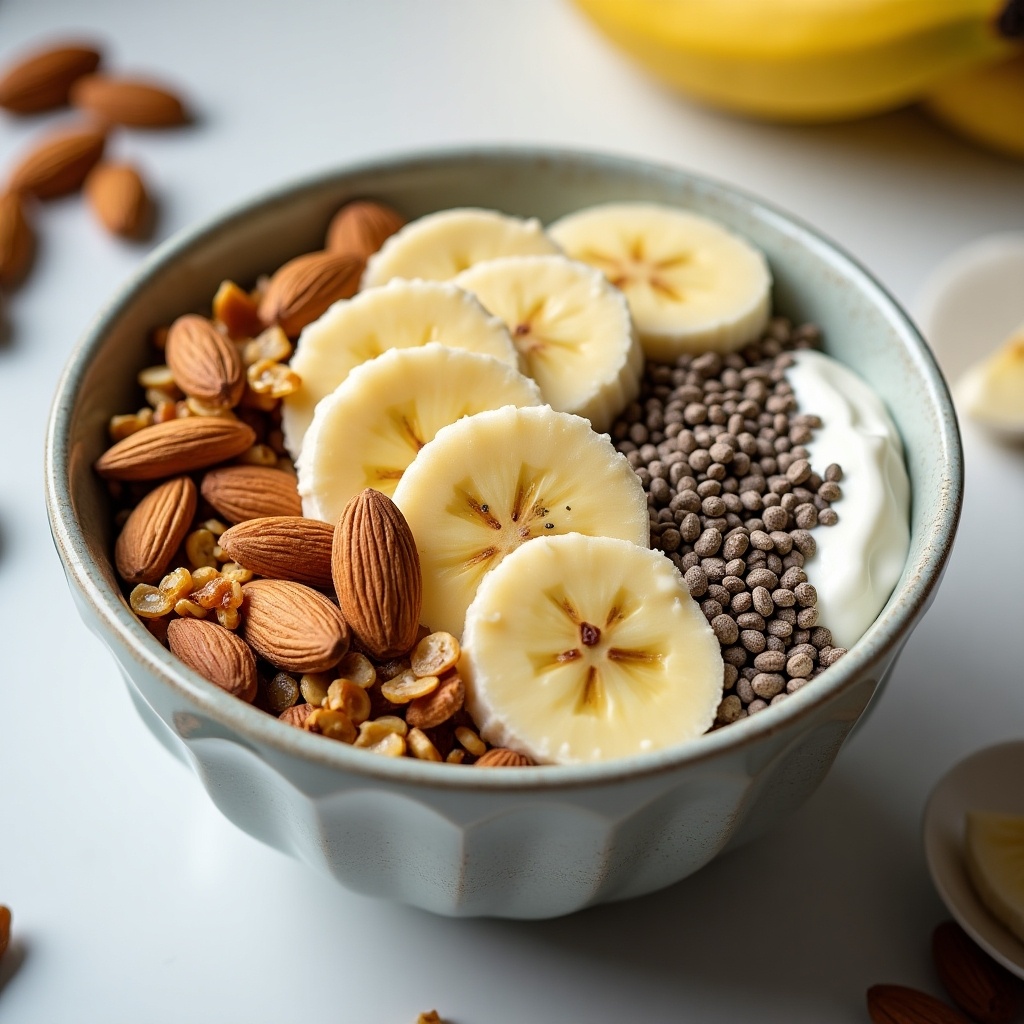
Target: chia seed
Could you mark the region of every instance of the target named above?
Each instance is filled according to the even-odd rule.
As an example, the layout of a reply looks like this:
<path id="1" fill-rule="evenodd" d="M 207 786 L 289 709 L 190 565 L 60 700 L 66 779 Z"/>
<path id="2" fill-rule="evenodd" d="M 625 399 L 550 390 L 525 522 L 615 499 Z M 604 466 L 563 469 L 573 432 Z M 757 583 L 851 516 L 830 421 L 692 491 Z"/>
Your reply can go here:
<path id="1" fill-rule="evenodd" d="M 841 497 L 842 468 L 834 463 L 817 472 L 805 449 L 822 421 L 813 411 L 799 410 L 786 374 L 794 350 L 817 347 L 820 335 L 813 325 L 794 327 L 788 319 L 776 317 L 760 340 L 733 354 L 682 355 L 672 364 L 647 362 L 640 393 L 610 429 L 614 445 L 628 459 L 646 491 L 653 544 L 675 563 L 720 643 L 725 664 L 725 688 L 715 724 L 716 729 L 783 700 L 847 653 L 832 644 L 831 632 L 818 624 L 817 593 L 803 568 L 817 548 L 812 531 L 839 521 L 831 502 Z"/>

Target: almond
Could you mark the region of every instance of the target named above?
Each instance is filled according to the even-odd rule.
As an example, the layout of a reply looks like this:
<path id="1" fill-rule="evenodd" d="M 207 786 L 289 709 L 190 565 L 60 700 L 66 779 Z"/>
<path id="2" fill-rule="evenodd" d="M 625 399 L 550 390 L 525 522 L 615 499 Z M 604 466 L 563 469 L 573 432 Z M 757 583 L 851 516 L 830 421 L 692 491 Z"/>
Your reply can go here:
<path id="1" fill-rule="evenodd" d="M 306 325 L 316 319 L 331 305 L 340 299 L 351 297 L 357 290 L 364 261 L 354 255 L 320 251 L 296 257 L 279 268 L 270 279 L 259 306 L 259 316 L 264 325 L 279 324 L 289 337 L 295 338 Z"/>
<path id="2" fill-rule="evenodd" d="M 534 761 L 525 755 L 507 748 L 498 747 L 487 751 L 474 762 L 477 767 L 514 767 L 535 765 Z"/>
<path id="3" fill-rule="evenodd" d="M 427 695 L 416 698 L 407 704 L 406 720 L 409 725 L 422 729 L 431 729 L 447 721 L 462 708 L 465 698 L 465 690 L 463 681 L 457 673 L 453 672 L 441 680 L 437 688 Z"/>
<path id="4" fill-rule="evenodd" d="M 93 72 L 99 64 L 101 57 L 99 50 L 87 45 L 64 45 L 51 47 L 28 56 L 10 66 L 0 79 L 0 107 L 17 114 L 36 113 L 66 105 L 72 83 L 83 75 Z"/>
<path id="5" fill-rule="evenodd" d="M 199 315 L 189 314 L 177 318 L 171 325 L 166 342 L 165 357 L 176 384 L 185 394 L 209 405 L 225 407 L 232 407 L 238 403 L 245 389 L 246 378 L 242 361 L 235 345 L 218 331 L 210 321 Z"/>
<path id="6" fill-rule="evenodd" d="M 26 215 L 24 204 L 18 193 L 12 191 L 0 196 L 0 286 L 11 287 L 23 280 L 30 266 L 35 247 L 34 234 Z"/>
<path id="7" fill-rule="evenodd" d="M 378 250 L 386 239 L 404 226 L 405 220 L 394 209 L 379 202 L 368 200 L 356 200 L 346 204 L 333 217 L 327 230 L 326 249 L 333 252 L 351 254 L 363 260 Z"/>
<path id="8" fill-rule="evenodd" d="M 253 702 L 257 691 L 257 674 L 255 657 L 249 646 L 234 633 L 211 621 L 191 618 L 178 618 L 170 620 L 167 630 L 167 642 L 172 653 L 197 673 L 229 693 L 247 702 Z"/>
<path id="9" fill-rule="evenodd" d="M 129 516 L 117 540 L 115 548 L 115 562 L 120 575 L 127 583 L 154 583 L 165 574 L 175 553 L 189 531 L 197 505 L 197 490 L 192 480 L 186 476 L 180 476 L 161 484 L 143 498 Z"/>
<path id="10" fill-rule="evenodd" d="M 11 924 L 12 915 L 8 907 L 4 905 L 0 905 L 0 957 L 2 957 L 6 951 L 10 940 Z"/>
<path id="11" fill-rule="evenodd" d="M 981 1024 L 1007 1024 L 1015 1019 L 1024 1007 L 1024 983 L 985 953 L 955 921 L 947 920 L 934 930 L 932 945 L 933 959 L 941 981 L 951 999 L 969 1016 Z"/>
<path id="12" fill-rule="evenodd" d="M 872 986 L 867 993 L 868 1012 L 873 1024 L 972 1024 L 969 1020 L 956 1010 L 928 994 L 905 986 L 883 984 Z"/>
<path id="13" fill-rule="evenodd" d="M 295 705 L 285 710 L 278 716 L 279 720 L 301 729 L 304 728 L 305 722 L 316 709 L 314 706 L 307 703 Z"/>
<path id="14" fill-rule="evenodd" d="M 336 665 L 349 649 L 349 630 L 339 609 L 322 594 L 301 584 L 283 580 L 255 580 L 244 585 L 242 633 L 245 639 L 260 656 L 285 671 L 308 673 L 325 671 Z"/>
<path id="15" fill-rule="evenodd" d="M 164 87 L 146 80 L 116 77 L 99 74 L 90 74 L 76 80 L 70 91 L 70 100 L 73 105 L 92 114 L 105 122 L 137 127 L 154 128 L 180 125 L 187 122 L 188 115 L 180 98 Z"/>
<path id="16" fill-rule="evenodd" d="M 151 222 L 152 204 L 139 171 L 133 165 L 101 162 L 88 175 L 84 188 L 86 198 L 101 225 L 113 234 L 129 238 L 137 238 L 145 234 Z"/>
<path id="17" fill-rule="evenodd" d="M 335 529 L 332 553 L 332 573 L 342 612 L 362 646 L 376 659 L 385 660 L 407 653 L 416 642 L 422 601 L 422 583 L 419 556 L 411 530 L 403 514 L 389 497 L 368 487 L 349 501 Z"/>
<path id="18" fill-rule="evenodd" d="M 206 417 L 190 416 L 160 423 L 141 429 L 113 445 L 97 461 L 95 467 L 98 473 L 106 478 L 129 481 L 157 480 L 205 468 L 240 454 L 255 444 L 255 433 L 252 428 L 238 420 L 224 417 Z"/>
<path id="19" fill-rule="evenodd" d="M 247 339 L 257 336 L 263 329 L 258 313 L 258 305 L 253 298 L 233 281 L 224 280 L 219 287 L 212 304 L 214 319 L 223 325 L 232 339 Z"/>
<path id="20" fill-rule="evenodd" d="M 321 589 L 332 588 L 331 555 L 334 530 L 329 524 L 299 516 L 274 516 L 249 519 L 231 527 L 220 536 L 219 545 L 233 560 L 258 575 L 271 578 L 291 580 Z"/>
<path id="21" fill-rule="evenodd" d="M 80 128 L 71 130 L 63 130 L 46 136 L 30 150 L 14 168 L 9 179 L 10 189 L 35 195 L 41 199 L 48 199 L 76 191 L 102 156 L 106 141 L 104 132 L 94 128 Z"/>
<path id="22" fill-rule="evenodd" d="M 206 473 L 201 483 L 201 494 L 229 522 L 236 523 L 269 517 L 299 517 L 302 513 L 301 502 L 296 485 L 296 478 L 293 474 L 271 467 L 252 465 L 239 465 L 217 468 Z"/>

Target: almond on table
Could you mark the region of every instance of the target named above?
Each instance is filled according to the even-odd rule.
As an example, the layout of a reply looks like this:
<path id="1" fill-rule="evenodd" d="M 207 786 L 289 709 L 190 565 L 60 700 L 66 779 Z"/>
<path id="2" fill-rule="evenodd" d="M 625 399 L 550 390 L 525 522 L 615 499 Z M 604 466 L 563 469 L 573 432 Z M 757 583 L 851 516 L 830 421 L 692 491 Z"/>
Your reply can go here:
<path id="1" fill-rule="evenodd" d="M 152 202 L 140 172 L 134 165 L 123 163 L 101 162 L 89 174 L 85 181 L 84 189 L 87 200 L 100 224 L 110 233 L 127 238 L 138 238 L 148 230 L 152 216 Z"/>
<path id="2" fill-rule="evenodd" d="M 8 179 L 9 190 L 30 194 L 40 199 L 54 198 L 79 190 L 88 174 L 101 158 L 106 144 L 106 135 L 103 130 L 90 127 L 79 127 L 51 132 L 38 141 L 14 167 Z"/>
<path id="3" fill-rule="evenodd" d="M 24 201 L 16 191 L 10 191 L 0 195 L 0 286 L 13 287 L 24 279 L 31 264 L 35 248 L 35 235 L 27 215 Z"/>
<path id="4" fill-rule="evenodd" d="M 17 114 L 34 114 L 66 105 L 71 87 L 77 79 L 96 70 L 101 60 L 100 50 L 90 44 L 68 42 L 55 45 L 28 55 L 8 66 L 0 77 L 0 107 Z"/>
<path id="5" fill-rule="evenodd" d="M 114 76 L 97 73 L 84 76 L 76 80 L 70 91 L 71 104 L 105 122 L 144 128 L 156 128 L 177 126 L 187 123 L 189 117 L 182 99 L 169 89 L 149 80 Z"/>

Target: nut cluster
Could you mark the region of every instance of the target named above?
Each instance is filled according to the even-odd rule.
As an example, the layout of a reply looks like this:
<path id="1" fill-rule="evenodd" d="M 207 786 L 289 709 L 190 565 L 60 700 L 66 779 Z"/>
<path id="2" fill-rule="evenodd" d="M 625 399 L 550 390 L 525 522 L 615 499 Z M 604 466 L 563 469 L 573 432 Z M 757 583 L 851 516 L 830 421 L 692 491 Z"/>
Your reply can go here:
<path id="1" fill-rule="evenodd" d="M 456 638 L 420 625 L 421 585 L 418 551 L 404 516 L 387 496 L 369 489 L 352 499 L 336 526 L 303 518 L 293 465 L 285 453 L 279 419 L 280 400 L 301 383 L 289 366 L 294 336 L 335 300 L 352 295 L 367 255 L 403 223 L 396 213 L 381 205 L 359 200 L 340 209 L 327 236 L 336 249 L 297 257 L 250 293 L 226 280 L 214 296 L 210 317 L 187 313 L 153 335 L 166 360 L 137 375 L 147 403 L 134 413 L 114 416 L 109 423 L 110 446 L 95 466 L 121 504 L 115 560 L 132 608 L 152 634 L 191 668 L 221 688 L 299 728 L 384 755 L 500 767 L 532 763 L 520 753 L 487 745 L 464 708 L 465 691 L 457 666 L 461 652 Z"/>
<path id="2" fill-rule="evenodd" d="M 612 427 L 612 440 L 635 469 L 647 493 L 653 546 L 665 552 L 679 569 L 722 645 L 726 687 L 715 724 L 725 725 L 785 699 L 846 652 L 833 644 L 829 629 L 818 626 L 817 595 L 802 566 L 816 549 L 812 529 L 838 521 L 830 503 L 840 497 L 841 467 L 831 464 L 821 475 L 811 468 L 806 447 L 820 421 L 814 414 L 799 413 L 785 374 L 790 350 L 815 345 L 819 335 L 811 324 L 794 329 L 788 320 L 776 318 L 760 342 L 730 355 L 681 356 L 674 365 L 648 363 L 640 395 Z"/>

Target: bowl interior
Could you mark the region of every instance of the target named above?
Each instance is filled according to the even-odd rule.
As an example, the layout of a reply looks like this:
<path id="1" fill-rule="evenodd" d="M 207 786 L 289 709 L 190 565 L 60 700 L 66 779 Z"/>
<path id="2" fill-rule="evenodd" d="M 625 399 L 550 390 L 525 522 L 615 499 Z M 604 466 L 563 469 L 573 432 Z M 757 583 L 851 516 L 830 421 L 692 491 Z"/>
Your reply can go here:
<path id="1" fill-rule="evenodd" d="M 587 205 L 610 200 L 648 200 L 670 203 L 716 218 L 763 249 L 773 270 L 775 311 L 822 325 L 826 350 L 861 374 L 884 399 L 903 436 L 912 488 L 911 546 L 904 574 L 883 613 L 850 654 L 825 677 L 776 708 L 712 734 L 669 756 L 674 762 L 707 755 L 777 727 L 856 678 L 870 663 L 897 648 L 929 599 L 952 544 L 962 491 L 961 453 L 954 414 L 946 387 L 924 342 L 894 301 L 851 259 L 800 222 L 738 192 L 675 169 L 597 155 L 519 149 L 455 152 L 390 160 L 332 173 L 278 191 L 163 244 L 101 315 L 76 350 L 59 385 L 47 445 L 49 503 L 52 525 L 72 580 L 90 595 L 99 613 L 128 644 L 165 674 L 169 671 L 209 711 L 252 729 L 259 712 L 229 707 L 235 702 L 173 662 L 125 609 L 111 563 L 113 531 L 106 491 L 91 469 L 106 443 L 106 423 L 112 414 L 134 409 L 139 401 L 134 372 L 154 361 L 148 333 L 186 311 L 206 311 L 218 284 L 227 277 L 246 285 L 295 255 L 322 247 L 327 220 L 345 200 L 366 195 L 390 203 L 409 218 L 451 206 L 482 206 L 548 221 Z"/>

